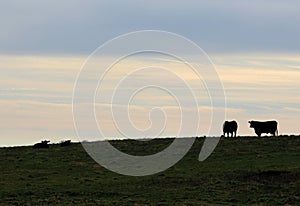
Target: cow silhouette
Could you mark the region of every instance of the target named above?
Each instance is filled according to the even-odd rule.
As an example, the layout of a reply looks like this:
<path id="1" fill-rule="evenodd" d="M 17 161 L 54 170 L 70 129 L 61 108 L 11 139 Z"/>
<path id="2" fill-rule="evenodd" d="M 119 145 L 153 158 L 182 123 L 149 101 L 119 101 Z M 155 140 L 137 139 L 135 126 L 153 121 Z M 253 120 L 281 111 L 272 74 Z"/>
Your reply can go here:
<path id="1" fill-rule="evenodd" d="M 48 143 L 51 141 L 43 140 L 45 141 L 42 141 L 39 143 L 34 144 L 33 148 L 49 148 L 49 147 Z"/>
<path id="2" fill-rule="evenodd" d="M 278 131 L 277 127 L 278 125 L 277 121 L 271 120 L 273 121 L 263 121 L 265 122 L 257 121 L 252 121 L 254 120 L 250 121 L 249 120 L 250 128 L 254 128 L 255 133 L 260 137 L 262 133 L 269 133 L 273 135 L 273 136 L 277 135 L 278 137 Z"/>
<path id="3" fill-rule="evenodd" d="M 238 126 L 237 122 L 233 120 L 234 121 L 225 121 L 223 125 L 223 134 L 225 138 L 226 135 L 226 133 L 228 138 L 230 133 L 231 135 L 231 137 L 236 137 Z"/>

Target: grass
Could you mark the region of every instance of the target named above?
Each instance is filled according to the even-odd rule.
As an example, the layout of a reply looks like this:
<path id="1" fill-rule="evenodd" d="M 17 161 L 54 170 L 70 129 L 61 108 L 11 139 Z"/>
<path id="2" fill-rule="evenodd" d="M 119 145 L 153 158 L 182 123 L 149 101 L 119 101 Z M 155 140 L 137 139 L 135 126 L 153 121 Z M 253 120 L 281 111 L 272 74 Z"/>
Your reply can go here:
<path id="1" fill-rule="evenodd" d="M 216 149 L 210 157 L 202 163 L 197 160 L 204 138 L 197 138 L 192 148 L 186 156 L 174 166 L 163 172 L 151 176 L 139 177 L 124 176 L 109 171 L 99 165 L 92 159 L 88 155 L 80 144 L 72 144 L 68 147 L 61 147 L 57 145 L 50 145 L 50 149 L 34 149 L 30 147 L 20 147 L 0 148 L 0 205 L 300 205 L 300 136 L 280 136 L 278 137 L 266 137 L 260 138 L 254 137 L 222 138 Z M 145 142 L 129 140 L 111 141 L 114 146 L 121 150 L 130 154 L 141 155 L 153 154 L 160 151 L 171 143 L 173 139 L 157 139 Z"/>

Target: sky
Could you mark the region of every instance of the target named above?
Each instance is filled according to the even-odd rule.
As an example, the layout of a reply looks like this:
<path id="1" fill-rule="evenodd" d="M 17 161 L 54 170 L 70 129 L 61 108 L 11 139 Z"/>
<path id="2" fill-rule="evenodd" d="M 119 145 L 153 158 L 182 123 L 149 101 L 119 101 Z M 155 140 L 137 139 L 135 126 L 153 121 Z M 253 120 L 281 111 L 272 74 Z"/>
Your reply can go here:
<path id="1" fill-rule="evenodd" d="M 0 9 L 0 133 L 0 146 L 27 145 L 46 139 L 56 142 L 65 139 L 79 140 L 74 129 L 72 110 L 72 95 L 77 76 L 89 55 L 102 44 L 122 34 L 142 30 L 160 30 L 179 34 L 193 41 L 209 55 L 223 84 L 227 102 L 226 119 L 239 121 L 239 135 L 254 135 L 248 124 L 249 119 L 263 120 L 276 119 L 279 123 L 279 134 L 299 134 L 300 130 L 298 122 L 300 114 L 299 100 L 300 72 L 300 1 L 257 1 L 185 1 L 175 2 L 170 0 L 162 1 L 153 0 L 149 1 L 50 1 L 44 2 L 33 0 L 27 1 L 2 1 Z M 132 101 L 131 109 L 132 121 L 136 127 L 143 130 L 155 126 L 153 134 L 158 132 L 161 136 L 175 136 L 180 125 L 180 114 L 174 98 L 162 90 L 153 88 L 139 93 Z M 169 68 L 180 73 L 192 87 L 200 90 L 197 97 L 201 103 L 198 108 L 201 112 L 201 126 L 206 130 L 209 126 L 209 115 L 210 107 L 205 87 L 191 75 L 182 63 L 163 56 L 150 54 L 126 59 L 118 64 L 106 83 L 105 92 L 111 92 L 111 85 L 121 77 L 123 72 L 146 64 Z M 107 138 L 120 137 L 110 117 L 100 122 L 101 117 L 110 115 L 110 102 L 104 100 L 101 92 L 96 95 L 96 113 Z M 139 80 L 146 81 L 155 79 L 159 83 L 166 82 L 176 88 L 177 81 L 172 81 L 171 75 L 158 72 L 154 68 L 134 77 L 132 81 Z M 155 113 L 148 119 L 153 107 L 161 107 L 168 116 L 163 133 L 159 133 L 161 124 L 164 124 L 162 113 Z M 127 119 L 121 116 L 117 119 L 124 130 Z M 136 132 L 142 137 L 147 137 L 152 134 Z M 220 130 L 216 130 L 211 133 L 218 135 L 222 133 L 220 124 Z M 117 112 L 124 104 L 115 104 Z M 182 108 L 183 111 L 192 112 L 191 108 Z M 113 53 L 107 57 L 107 61 L 114 57 Z M 208 134 L 200 130 L 199 136 Z M 184 97 L 185 93 L 179 93 Z"/>

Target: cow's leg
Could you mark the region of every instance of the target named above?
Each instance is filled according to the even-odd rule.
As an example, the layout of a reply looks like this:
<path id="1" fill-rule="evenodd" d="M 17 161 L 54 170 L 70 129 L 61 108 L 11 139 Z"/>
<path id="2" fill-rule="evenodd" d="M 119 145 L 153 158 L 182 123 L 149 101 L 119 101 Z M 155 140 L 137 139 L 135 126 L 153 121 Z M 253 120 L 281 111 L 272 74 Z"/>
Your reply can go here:
<path id="1" fill-rule="evenodd" d="M 234 131 L 234 137 L 236 137 L 236 131 Z"/>
<path id="2" fill-rule="evenodd" d="M 261 132 L 257 129 L 255 129 L 255 132 L 258 136 L 259 138 L 261 136 Z"/>
<path id="3" fill-rule="evenodd" d="M 273 137 L 274 136 L 278 136 L 278 130 L 276 128 L 276 130 L 272 132 Z"/>

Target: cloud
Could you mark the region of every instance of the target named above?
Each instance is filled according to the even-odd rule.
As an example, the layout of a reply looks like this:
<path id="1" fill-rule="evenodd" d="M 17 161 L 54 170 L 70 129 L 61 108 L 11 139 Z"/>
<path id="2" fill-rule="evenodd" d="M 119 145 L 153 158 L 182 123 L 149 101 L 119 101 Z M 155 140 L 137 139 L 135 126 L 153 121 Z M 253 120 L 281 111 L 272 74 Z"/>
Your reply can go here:
<path id="1" fill-rule="evenodd" d="M 273 52 L 278 51 L 299 51 L 299 43 L 300 29 L 298 25 L 300 17 L 299 11 L 300 3 L 296 1 L 260 1 L 242 2 L 233 0 L 224 2 L 216 1 L 202 1 L 174 2 L 169 0 L 163 2 L 156 0 L 143 3 L 137 0 L 115 1 L 63 1 L 42 2 L 35 0 L 31 0 L 24 3 L 17 1 L 7 1 L 2 3 L 0 10 L 1 17 L 0 21 L 1 27 L 0 42 L 1 54 L 8 54 L 15 53 L 28 54 L 85 54 L 89 53 L 106 41 L 121 34 L 138 30 L 153 29 L 171 31 L 188 37 L 210 53 L 265 51 Z"/>
<path id="2" fill-rule="evenodd" d="M 41 137 L 56 141 L 65 136 L 76 138 L 73 128 L 72 107 L 72 92 L 76 77 L 84 60 L 83 56 L 72 57 L 68 56 L 25 56 L 13 55 L 11 56 L 1 56 L 0 66 L 1 70 L 0 85 L 0 106 L 5 109 L 0 110 L 1 133 L 3 145 L 26 144 L 39 141 Z M 273 119 L 279 120 L 281 133 L 294 133 L 299 131 L 296 123 L 299 118 L 298 106 L 300 98 L 298 89 L 300 85 L 299 80 L 300 76 L 299 69 L 290 67 L 290 65 L 300 65 L 299 55 L 274 55 L 268 54 L 264 57 L 252 53 L 238 56 L 232 55 L 224 55 L 214 56 L 214 61 L 220 77 L 224 84 L 227 102 L 226 119 L 236 119 L 240 124 L 239 133 L 244 135 L 253 134 L 246 121 L 252 119 L 264 120 Z M 132 120 L 138 128 L 146 129 L 150 124 L 149 116 L 152 107 L 161 107 L 167 115 L 168 119 L 164 136 L 175 136 L 180 124 L 180 113 L 177 105 L 173 98 L 166 92 L 154 90 L 142 90 L 136 97 L 129 108 L 132 112 Z M 111 112 L 111 102 L 106 99 L 112 92 L 113 85 L 132 68 L 149 64 L 153 66 L 160 64 L 152 57 L 145 62 L 141 59 L 131 59 L 119 65 L 119 70 L 112 72 L 106 83 L 106 87 L 98 95 L 96 99 L 96 114 L 105 118 L 100 122 L 105 129 L 107 137 L 118 137 L 118 132 L 114 127 L 110 118 Z M 196 89 L 196 96 L 200 103 L 198 108 L 200 112 L 200 130 L 199 135 L 206 135 L 210 127 L 211 109 L 210 101 L 202 82 L 193 77 L 193 74 L 182 68 L 181 62 L 162 61 L 162 67 L 169 67 Z M 153 79 L 173 88 L 184 102 L 181 109 L 191 115 L 195 114 L 197 108 L 187 105 L 192 105 L 186 93 L 174 78 L 168 78 L 169 74 L 163 75 L 156 70 L 148 70 L 133 77 L 143 83 L 150 83 Z M 156 124 L 156 130 L 164 123 L 163 113 L 156 111 L 151 118 Z M 128 88 L 120 88 L 120 94 L 126 96 L 131 89 L 142 84 L 134 81 Z M 127 109 L 126 102 L 120 101 L 114 106 L 119 110 Z M 219 135 L 221 131 L 221 126 L 216 125 L 213 134 Z M 121 122 L 126 122 L 127 113 L 117 120 Z M 216 104 L 216 111 L 225 109 Z M 279 64 L 275 68 L 273 60 Z M 137 131 L 136 135 L 142 134 Z"/>
<path id="3" fill-rule="evenodd" d="M 0 99 L 1 108 L 5 108 L 0 111 L 0 122 L 1 146 L 6 145 L 22 145 L 31 144 L 45 138 L 49 139 L 53 142 L 59 142 L 63 138 L 68 137 L 75 141 L 78 141 L 74 133 L 71 104 L 55 104 L 37 101 L 18 101 L 2 100 Z"/>
<path id="4" fill-rule="evenodd" d="M 300 108 L 284 107 L 283 109 L 288 111 L 293 112 L 300 113 Z"/>

